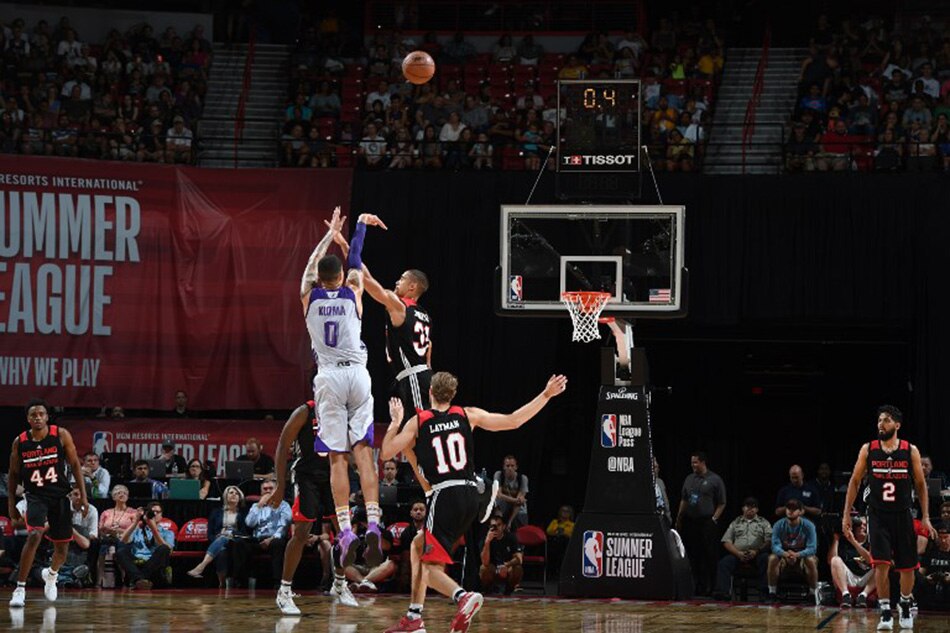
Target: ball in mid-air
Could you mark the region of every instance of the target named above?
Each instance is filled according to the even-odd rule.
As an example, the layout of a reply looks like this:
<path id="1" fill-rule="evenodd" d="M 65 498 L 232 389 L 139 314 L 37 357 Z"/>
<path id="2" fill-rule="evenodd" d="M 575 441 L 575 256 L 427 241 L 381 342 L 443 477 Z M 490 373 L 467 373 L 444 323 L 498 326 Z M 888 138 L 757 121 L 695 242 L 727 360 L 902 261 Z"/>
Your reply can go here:
<path id="1" fill-rule="evenodd" d="M 409 53 L 404 59 L 402 63 L 402 71 L 406 79 L 411 83 L 418 85 L 428 82 L 433 76 L 435 72 L 435 63 L 431 56 L 424 51 L 417 50 Z"/>

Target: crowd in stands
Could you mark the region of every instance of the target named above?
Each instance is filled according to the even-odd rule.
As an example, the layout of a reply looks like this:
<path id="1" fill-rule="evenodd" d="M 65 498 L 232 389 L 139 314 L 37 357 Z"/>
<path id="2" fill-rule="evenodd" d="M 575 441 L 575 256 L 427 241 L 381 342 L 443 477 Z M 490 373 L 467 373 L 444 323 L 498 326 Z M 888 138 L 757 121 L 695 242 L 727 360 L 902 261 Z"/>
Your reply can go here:
<path id="1" fill-rule="evenodd" d="M 555 139 L 558 116 L 564 124 L 565 112 L 557 107 L 556 80 L 583 78 L 642 78 L 642 134 L 656 169 L 691 171 L 702 150 L 711 111 L 714 89 L 723 66 L 723 35 L 713 20 L 691 16 L 679 23 L 663 17 L 648 38 L 632 30 L 614 38 L 603 32 L 590 32 L 575 52 L 565 53 L 548 51 L 529 33 L 517 36 L 503 34 L 490 50 L 480 50 L 461 33 L 442 38 L 431 32 L 418 39 L 395 31 L 377 30 L 361 51 L 341 35 L 339 22 L 325 20 L 304 29 L 293 56 L 292 75 L 281 146 L 282 164 L 293 167 L 362 166 L 371 169 L 539 169 Z M 436 77 L 417 87 L 403 79 L 401 65 L 406 54 L 416 49 L 428 52 L 436 62 Z"/>
<path id="2" fill-rule="evenodd" d="M 113 28 L 102 42 L 87 41 L 64 16 L 54 27 L 46 19 L 29 26 L 21 18 L 0 24 L 0 47 L 3 63 L 2 87 L 3 105 L 0 121 L 0 153 L 23 154 L 166 163 L 192 163 L 194 158 L 194 129 L 201 114 L 211 56 L 211 45 L 199 24 L 191 33 L 179 34 L 170 26 L 157 37 L 150 24 L 140 24 L 123 33 Z"/>
<path id="3" fill-rule="evenodd" d="M 790 132 L 785 146 L 787 171 L 819 171 L 874 170 L 883 172 L 908 171 L 947 171 L 950 166 L 950 21 L 940 22 L 925 16 L 912 20 L 898 21 L 899 26 L 890 29 L 881 18 L 845 19 L 834 25 L 823 14 L 819 19 L 799 79 L 799 99 L 791 119 Z"/>

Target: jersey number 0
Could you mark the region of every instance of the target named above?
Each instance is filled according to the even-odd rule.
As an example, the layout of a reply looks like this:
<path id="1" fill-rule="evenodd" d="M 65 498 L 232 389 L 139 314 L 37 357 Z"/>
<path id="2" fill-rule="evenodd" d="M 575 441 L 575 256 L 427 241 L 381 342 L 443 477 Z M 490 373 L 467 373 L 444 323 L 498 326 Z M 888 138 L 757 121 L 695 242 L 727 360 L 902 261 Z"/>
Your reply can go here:
<path id="1" fill-rule="evenodd" d="M 463 471 L 467 465 L 467 458 L 464 435 L 456 432 L 450 434 L 444 438 L 444 442 L 442 436 L 436 436 L 432 438 L 432 445 L 436 455 L 437 467 L 438 474 L 448 474 L 450 470 Z"/>

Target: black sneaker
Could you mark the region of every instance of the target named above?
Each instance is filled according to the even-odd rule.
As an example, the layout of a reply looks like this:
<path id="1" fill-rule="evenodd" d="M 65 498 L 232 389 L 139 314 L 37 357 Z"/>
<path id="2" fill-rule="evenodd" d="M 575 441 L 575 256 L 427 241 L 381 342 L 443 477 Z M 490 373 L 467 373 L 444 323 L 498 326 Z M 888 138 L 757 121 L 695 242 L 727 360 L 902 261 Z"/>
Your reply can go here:
<path id="1" fill-rule="evenodd" d="M 852 597 L 850 593 L 844 593 L 840 604 L 840 608 L 853 608 L 853 602 Z"/>
<path id="2" fill-rule="evenodd" d="M 864 593 L 860 593 L 857 597 L 855 607 L 860 608 L 867 608 L 867 597 Z"/>

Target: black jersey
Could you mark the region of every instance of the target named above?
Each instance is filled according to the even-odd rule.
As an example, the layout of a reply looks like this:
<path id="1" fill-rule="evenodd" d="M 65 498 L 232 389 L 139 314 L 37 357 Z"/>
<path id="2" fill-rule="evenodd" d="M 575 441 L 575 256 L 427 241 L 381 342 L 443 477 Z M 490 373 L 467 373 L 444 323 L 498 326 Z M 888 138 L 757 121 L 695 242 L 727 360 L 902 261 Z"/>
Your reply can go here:
<path id="1" fill-rule="evenodd" d="M 901 440 L 895 450 L 889 453 L 884 451 L 879 440 L 874 440 L 869 445 L 867 461 L 867 470 L 869 477 L 870 496 L 868 501 L 870 507 L 883 511 L 907 511 L 912 505 L 912 490 L 911 453 L 909 441 Z"/>
<path id="2" fill-rule="evenodd" d="M 306 402 L 308 418 L 307 422 L 302 426 L 292 447 L 293 461 L 292 469 L 297 473 L 317 476 L 317 478 L 324 477 L 329 481 L 329 454 L 319 453 L 315 450 L 315 441 L 319 424 L 315 414 L 315 401 Z"/>
<path id="3" fill-rule="evenodd" d="M 452 406 L 446 412 L 431 409 L 420 412 L 418 416 L 419 430 L 414 450 L 416 455 L 420 472 L 431 486 L 449 480 L 467 480 L 474 481 L 474 446 L 471 426 L 462 407 Z"/>
<path id="4" fill-rule="evenodd" d="M 849 570 L 854 574 L 859 577 L 863 576 L 871 569 L 871 565 L 861 558 L 856 547 L 849 541 L 841 535 L 838 544 L 838 556 Z M 861 544 L 864 549 L 869 550 L 871 545 L 867 542 Z"/>
<path id="5" fill-rule="evenodd" d="M 401 298 L 406 307 L 405 321 L 398 327 L 387 324 L 386 336 L 387 340 L 387 358 L 394 373 L 398 378 L 402 372 L 418 366 L 426 366 L 430 342 L 430 318 L 428 313 L 412 299 Z"/>
<path id="6" fill-rule="evenodd" d="M 60 439 L 58 426 L 49 424 L 47 436 L 39 441 L 33 440 L 30 431 L 25 431 L 19 435 L 19 447 L 21 470 L 21 481 L 26 492 L 33 495 L 51 498 L 66 497 L 71 489 L 66 472 L 66 457 L 63 445 Z"/>

